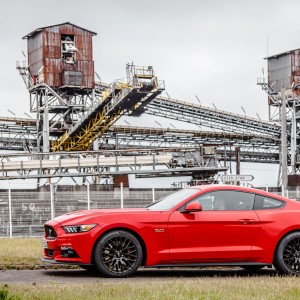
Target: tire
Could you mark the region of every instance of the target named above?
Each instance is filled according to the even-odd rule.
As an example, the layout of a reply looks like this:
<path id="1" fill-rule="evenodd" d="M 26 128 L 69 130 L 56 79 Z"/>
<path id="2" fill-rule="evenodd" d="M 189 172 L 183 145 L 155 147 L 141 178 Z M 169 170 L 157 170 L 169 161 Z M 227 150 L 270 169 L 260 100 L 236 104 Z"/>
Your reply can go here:
<path id="1" fill-rule="evenodd" d="M 282 274 L 300 276 L 300 232 L 293 232 L 284 237 L 280 242 L 276 250 L 274 260 L 274 265 L 277 271 Z"/>
<path id="2" fill-rule="evenodd" d="M 80 265 L 81 268 L 91 273 L 97 273 L 99 272 L 96 266 L 94 265 Z"/>
<path id="3" fill-rule="evenodd" d="M 101 237 L 96 244 L 94 251 L 94 261 L 96 266 L 100 273 L 106 277 L 125 277 L 130 276 L 135 273 L 141 264 L 143 255 L 142 248 L 140 243 L 136 237 L 130 233 L 122 230 L 117 230 L 108 233 Z"/>
<path id="4" fill-rule="evenodd" d="M 243 268 L 246 271 L 250 273 L 255 273 L 262 269 L 265 266 L 257 265 L 243 265 L 239 267 Z"/>

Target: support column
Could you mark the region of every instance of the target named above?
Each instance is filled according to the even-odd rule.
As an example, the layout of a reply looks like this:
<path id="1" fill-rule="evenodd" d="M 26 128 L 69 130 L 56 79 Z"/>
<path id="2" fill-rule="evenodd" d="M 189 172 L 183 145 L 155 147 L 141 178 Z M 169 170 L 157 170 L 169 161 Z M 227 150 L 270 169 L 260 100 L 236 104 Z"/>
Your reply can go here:
<path id="1" fill-rule="evenodd" d="M 281 164 L 282 168 L 281 174 L 282 178 L 282 188 L 283 194 L 284 194 L 287 188 L 287 139 L 287 135 L 286 116 L 286 98 L 285 91 L 283 88 L 282 93 L 281 112 L 281 144 L 282 160 Z"/>
<path id="2" fill-rule="evenodd" d="M 11 193 L 11 189 L 9 184 L 8 194 L 9 210 L 9 230 L 10 238 L 12 238 L 12 208 Z"/>
<path id="3" fill-rule="evenodd" d="M 51 183 L 50 186 L 50 196 L 51 212 L 51 219 L 55 218 L 55 208 L 56 192 L 56 185 L 53 183 Z"/>
<path id="4" fill-rule="evenodd" d="M 296 117 L 296 112 L 295 101 L 293 104 L 292 118 L 291 131 L 291 160 L 292 174 L 296 174 L 296 156 L 297 140 L 297 136 Z"/>
<path id="5" fill-rule="evenodd" d="M 124 202 L 123 187 L 123 182 L 121 182 L 120 185 L 120 196 L 121 200 L 120 198 L 121 202 L 121 206 L 120 204 L 122 210 L 124 207 Z"/>
<path id="6" fill-rule="evenodd" d="M 235 148 L 236 164 L 236 175 L 240 175 L 240 165 L 241 157 L 240 152 L 240 148 L 239 146 Z M 240 185 L 240 182 L 238 181 L 235 183 L 238 185 Z"/>
<path id="7" fill-rule="evenodd" d="M 44 112 L 43 123 L 43 151 L 44 153 L 49 152 L 49 113 L 48 100 L 48 96 L 46 91 L 45 100 Z"/>

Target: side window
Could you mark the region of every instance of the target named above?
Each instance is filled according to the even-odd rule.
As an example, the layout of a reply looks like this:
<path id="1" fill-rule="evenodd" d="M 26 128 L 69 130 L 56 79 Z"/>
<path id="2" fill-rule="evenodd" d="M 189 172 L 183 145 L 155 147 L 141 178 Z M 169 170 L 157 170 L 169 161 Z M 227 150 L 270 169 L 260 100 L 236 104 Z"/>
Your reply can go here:
<path id="1" fill-rule="evenodd" d="M 254 209 L 256 210 L 271 209 L 280 208 L 284 206 L 285 202 L 271 198 L 259 195 L 256 195 L 255 198 L 255 202 Z"/>
<path id="2" fill-rule="evenodd" d="M 238 191 L 216 191 L 202 195 L 192 200 L 199 202 L 202 206 L 204 210 L 252 210 L 253 208 L 255 195 L 250 193 L 246 193 Z"/>
<path id="3" fill-rule="evenodd" d="M 74 64 L 76 60 L 76 55 L 77 49 L 75 46 L 75 42 L 74 35 L 61 35 L 61 46 L 62 60 L 66 63 L 70 64 Z"/>

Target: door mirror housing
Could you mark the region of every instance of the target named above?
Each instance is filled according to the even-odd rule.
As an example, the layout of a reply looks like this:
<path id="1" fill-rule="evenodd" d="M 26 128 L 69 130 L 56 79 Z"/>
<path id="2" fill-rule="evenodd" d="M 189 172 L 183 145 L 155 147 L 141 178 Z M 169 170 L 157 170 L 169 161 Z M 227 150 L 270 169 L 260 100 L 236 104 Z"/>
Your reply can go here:
<path id="1" fill-rule="evenodd" d="M 202 205 L 199 203 L 195 201 L 195 202 L 188 203 L 185 208 L 182 212 L 185 213 L 197 212 L 202 211 Z"/>

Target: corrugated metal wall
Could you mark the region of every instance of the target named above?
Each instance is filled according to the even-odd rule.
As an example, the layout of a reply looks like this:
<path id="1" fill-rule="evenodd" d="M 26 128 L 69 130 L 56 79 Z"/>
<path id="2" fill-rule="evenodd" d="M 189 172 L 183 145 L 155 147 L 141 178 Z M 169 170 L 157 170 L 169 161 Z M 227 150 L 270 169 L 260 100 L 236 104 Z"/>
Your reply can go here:
<path id="1" fill-rule="evenodd" d="M 281 91 L 284 87 L 284 89 L 292 87 L 291 86 L 291 54 L 287 54 L 279 57 L 270 58 L 268 61 L 268 79 L 270 84 L 273 84 L 273 89 L 277 92 Z"/>
<path id="2" fill-rule="evenodd" d="M 32 75 L 37 75 L 39 71 L 43 65 L 43 50 L 42 35 L 40 32 L 38 33 L 28 40 L 28 61 L 29 69 Z"/>
<path id="3" fill-rule="evenodd" d="M 272 84 L 273 88 L 276 92 L 280 92 L 283 88 L 286 89 L 290 89 L 294 83 L 294 86 L 300 82 L 300 50 L 293 50 L 288 53 L 268 58 L 268 80 L 269 84 Z"/>
<path id="4" fill-rule="evenodd" d="M 30 71 L 32 75 L 40 75 L 40 78 L 51 87 L 60 87 L 64 85 L 64 71 L 77 71 L 82 72 L 82 83 L 81 88 L 88 89 L 94 89 L 94 66 L 92 50 L 92 33 L 88 31 L 69 24 L 62 24 L 62 25 L 43 28 L 41 32 L 37 32 L 28 38 L 28 60 Z M 61 35 L 70 35 L 74 36 L 74 42 L 75 46 L 78 50 L 76 53 L 76 60 L 74 64 L 67 63 L 62 60 L 61 41 Z M 37 74 L 43 65 L 44 67 L 42 70 L 41 74 Z"/>

